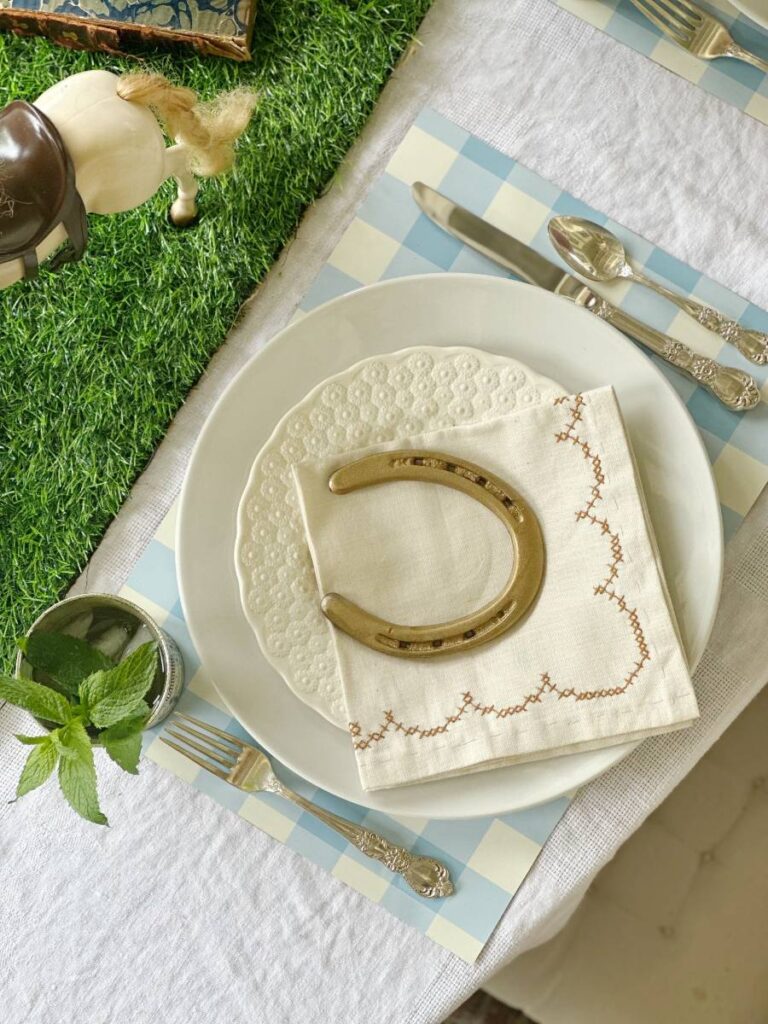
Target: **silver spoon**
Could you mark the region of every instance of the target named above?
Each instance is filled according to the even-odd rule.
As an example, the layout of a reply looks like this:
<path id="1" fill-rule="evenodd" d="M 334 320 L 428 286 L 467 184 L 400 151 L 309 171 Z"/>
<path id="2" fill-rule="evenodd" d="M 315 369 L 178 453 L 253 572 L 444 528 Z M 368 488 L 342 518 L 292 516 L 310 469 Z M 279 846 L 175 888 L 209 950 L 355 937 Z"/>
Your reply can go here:
<path id="1" fill-rule="evenodd" d="M 622 242 L 604 227 L 586 219 L 572 216 L 556 216 L 549 221 L 548 228 L 550 239 L 560 255 L 571 268 L 590 280 L 598 282 L 607 282 L 619 279 L 625 279 L 647 286 L 669 300 L 699 323 L 736 347 L 740 353 L 755 364 L 764 365 L 768 362 L 768 336 L 758 331 L 747 329 L 710 307 L 674 292 L 631 267 Z"/>

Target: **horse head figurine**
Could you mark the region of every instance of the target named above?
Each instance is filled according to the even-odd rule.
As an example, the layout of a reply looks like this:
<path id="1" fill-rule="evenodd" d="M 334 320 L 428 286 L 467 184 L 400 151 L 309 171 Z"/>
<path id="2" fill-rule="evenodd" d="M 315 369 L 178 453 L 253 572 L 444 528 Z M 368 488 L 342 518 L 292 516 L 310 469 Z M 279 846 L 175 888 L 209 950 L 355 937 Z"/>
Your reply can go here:
<path id="1" fill-rule="evenodd" d="M 87 213 L 112 214 L 134 209 L 150 198 L 167 178 L 175 178 L 179 190 L 168 214 L 176 227 L 188 226 L 197 219 L 197 176 L 215 176 L 229 169 L 234 159 L 234 143 L 247 126 L 258 98 L 251 90 L 239 89 L 226 93 L 209 103 L 200 103 L 192 90 L 174 85 L 160 74 L 131 74 L 119 76 L 104 70 L 93 70 L 66 77 L 31 103 L 16 100 L 0 112 L 0 289 L 37 273 L 38 264 L 59 248 L 49 265 L 55 270 L 64 263 L 82 258 L 87 242 Z M 166 146 L 166 133 L 174 143 Z"/>

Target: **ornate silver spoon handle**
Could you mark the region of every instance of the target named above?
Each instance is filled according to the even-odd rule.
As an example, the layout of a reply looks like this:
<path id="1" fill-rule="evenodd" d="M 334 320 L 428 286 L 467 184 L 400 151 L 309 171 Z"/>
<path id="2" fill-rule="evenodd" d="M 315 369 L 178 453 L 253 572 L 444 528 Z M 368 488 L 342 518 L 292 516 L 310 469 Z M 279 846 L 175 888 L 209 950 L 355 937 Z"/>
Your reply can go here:
<path id="1" fill-rule="evenodd" d="M 768 361 L 768 336 L 761 332 L 745 328 L 717 310 L 695 300 L 682 296 L 640 273 L 635 270 L 632 279 L 650 288 L 665 297 L 703 326 L 736 347 L 741 354 L 757 365 L 765 365 Z"/>
<path id="2" fill-rule="evenodd" d="M 422 897 L 432 898 L 449 896 L 455 891 L 447 868 L 439 860 L 413 854 L 404 848 L 390 842 L 378 834 L 315 805 L 278 782 L 277 787 L 271 790 L 290 800 L 342 835 L 365 855 L 379 861 L 392 871 L 401 875 L 414 891 Z"/>

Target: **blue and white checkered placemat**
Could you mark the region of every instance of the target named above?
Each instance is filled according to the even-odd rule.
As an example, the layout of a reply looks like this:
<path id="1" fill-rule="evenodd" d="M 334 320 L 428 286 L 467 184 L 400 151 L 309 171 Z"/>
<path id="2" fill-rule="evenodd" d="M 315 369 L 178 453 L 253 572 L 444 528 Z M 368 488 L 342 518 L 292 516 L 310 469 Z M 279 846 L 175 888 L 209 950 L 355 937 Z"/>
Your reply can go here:
<path id="1" fill-rule="evenodd" d="M 742 110 L 763 123 L 768 124 L 768 76 L 757 68 L 740 61 L 727 58 L 708 61 L 693 56 L 667 38 L 627 0 L 552 0 L 559 6 L 696 85 Z M 768 59 L 768 32 L 739 12 L 726 0 L 695 0 L 699 6 L 709 11 L 729 28 L 737 42 L 760 57 Z"/>
<path id="2" fill-rule="evenodd" d="M 565 797 L 533 809 L 499 817 L 453 822 L 411 818 L 395 818 L 357 806 L 312 786 L 275 761 L 275 768 L 283 781 L 310 800 L 353 821 L 361 823 L 416 852 L 438 857 L 446 863 L 456 884 L 456 893 L 448 899 L 428 900 L 417 897 L 400 877 L 368 858 L 327 827 L 289 802 L 270 794 L 246 795 L 201 769 L 159 741 L 163 725 L 144 734 L 144 754 L 289 847 L 469 962 L 475 960 L 570 800 Z M 180 646 L 185 663 L 187 683 L 177 708 L 252 742 L 250 737 L 224 707 L 199 660 L 185 624 L 179 599 L 174 556 L 176 509 L 175 505 L 140 559 L 121 594 L 145 608 Z"/>
<path id="3" fill-rule="evenodd" d="M 303 301 L 297 317 L 333 297 L 379 280 L 425 272 L 462 271 L 511 276 L 440 231 L 420 212 L 409 195 L 412 180 L 423 180 L 507 229 L 552 258 L 545 222 L 553 212 L 575 212 L 607 225 L 621 236 L 637 263 L 666 283 L 702 298 L 752 326 L 768 330 L 768 314 L 687 267 L 431 111 L 424 111 L 410 130 Z M 417 898 L 404 883 L 297 808 L 271 795 L 245 796 L 159 743 L 157 729 L 146 734 L 145 754 L 195 786 L 468 961 L 476 958 L 567 806 L 567 798 L 511 815 L 460 822 L 392 818 L 348 803 L 316 789 L 283 768 L 284 780 L 308 797 L 345 816 L 364 823 L 408 847 L 446 860 L 457 884 L 457 894 L 446 900 L 428 901 Z M 667 370 L 701 430 L 714 465 L 727 533 L 736 527 L 768 479 L 768 405 L 742 416 L 730 413 L 684 377 Z M 175 512 L 173 508 L 141 558 L 122 593 L 146 608 L 178 642 L 184 654 L 188 681 L 180 707 L 221 727 L 245 735 L 223 706 L 193 648 L 180 606 L 175 567 Z M 624 282 L 606 289 L 605 294 L 624 308 L 661 329 L 670 330 L 708 354 L 754 371 L 736 352 L 662 300 Z M 766 395 L 768 370 L 757 371 Z"/>
<path id="4" fill-rule="evenodd" d="M 302 302 L 301 311 L 305 313 L 331 298 L 376 281 L 415 274 L 454 271 L 489 274 L 510 278 L 514 276 L 445 233 L 422 214 L 409 193 L 413 180 L 422 180 L 511 233 L 553 261 L 560 262 L 548 240 L 547 221 L 555 213 L 580 215 L 604 225 L 621 237 L 633 262 L 650 276 L 675 289 L 709 303 L 748 326 L 768 332 L 768 314 L 491 147 L 434 112 L 426 109 L 415 122 Z M 760 382 L 764 401 L 758 409 L 745 414 L 733 413 L 679 372 L 656 360 L 687 405 L 702 434 L 712 461 L 721 499 L 726 536 L 732 534 L 768 479 L 768 368 L 754 366 L 727 343 L 645 288 L 623 282 L 593 287 L 629 313 L 693 346 L 699 352 L 748 371 Z"/>

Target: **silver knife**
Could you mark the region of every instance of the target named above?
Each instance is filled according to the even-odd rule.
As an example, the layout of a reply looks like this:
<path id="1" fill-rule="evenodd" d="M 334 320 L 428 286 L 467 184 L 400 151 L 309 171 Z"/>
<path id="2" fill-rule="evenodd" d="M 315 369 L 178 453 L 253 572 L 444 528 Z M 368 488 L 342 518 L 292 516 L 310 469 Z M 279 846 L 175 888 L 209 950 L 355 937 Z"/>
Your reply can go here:
<path id="1" fill-rule="evenodd" d="M 571 301 L 610 323 L 708 390 L 728 408 L 737 412 L 754 408 L 761 401 L 758 385 L 750 374 L 700 355 L 684 344 L 646 325 L 605 300 L 582 282 L 523 243 L 464 208 L 422 182 L 412 184 L 413 198 L 428 217 L 450 234 L 525 280 Z"/>

